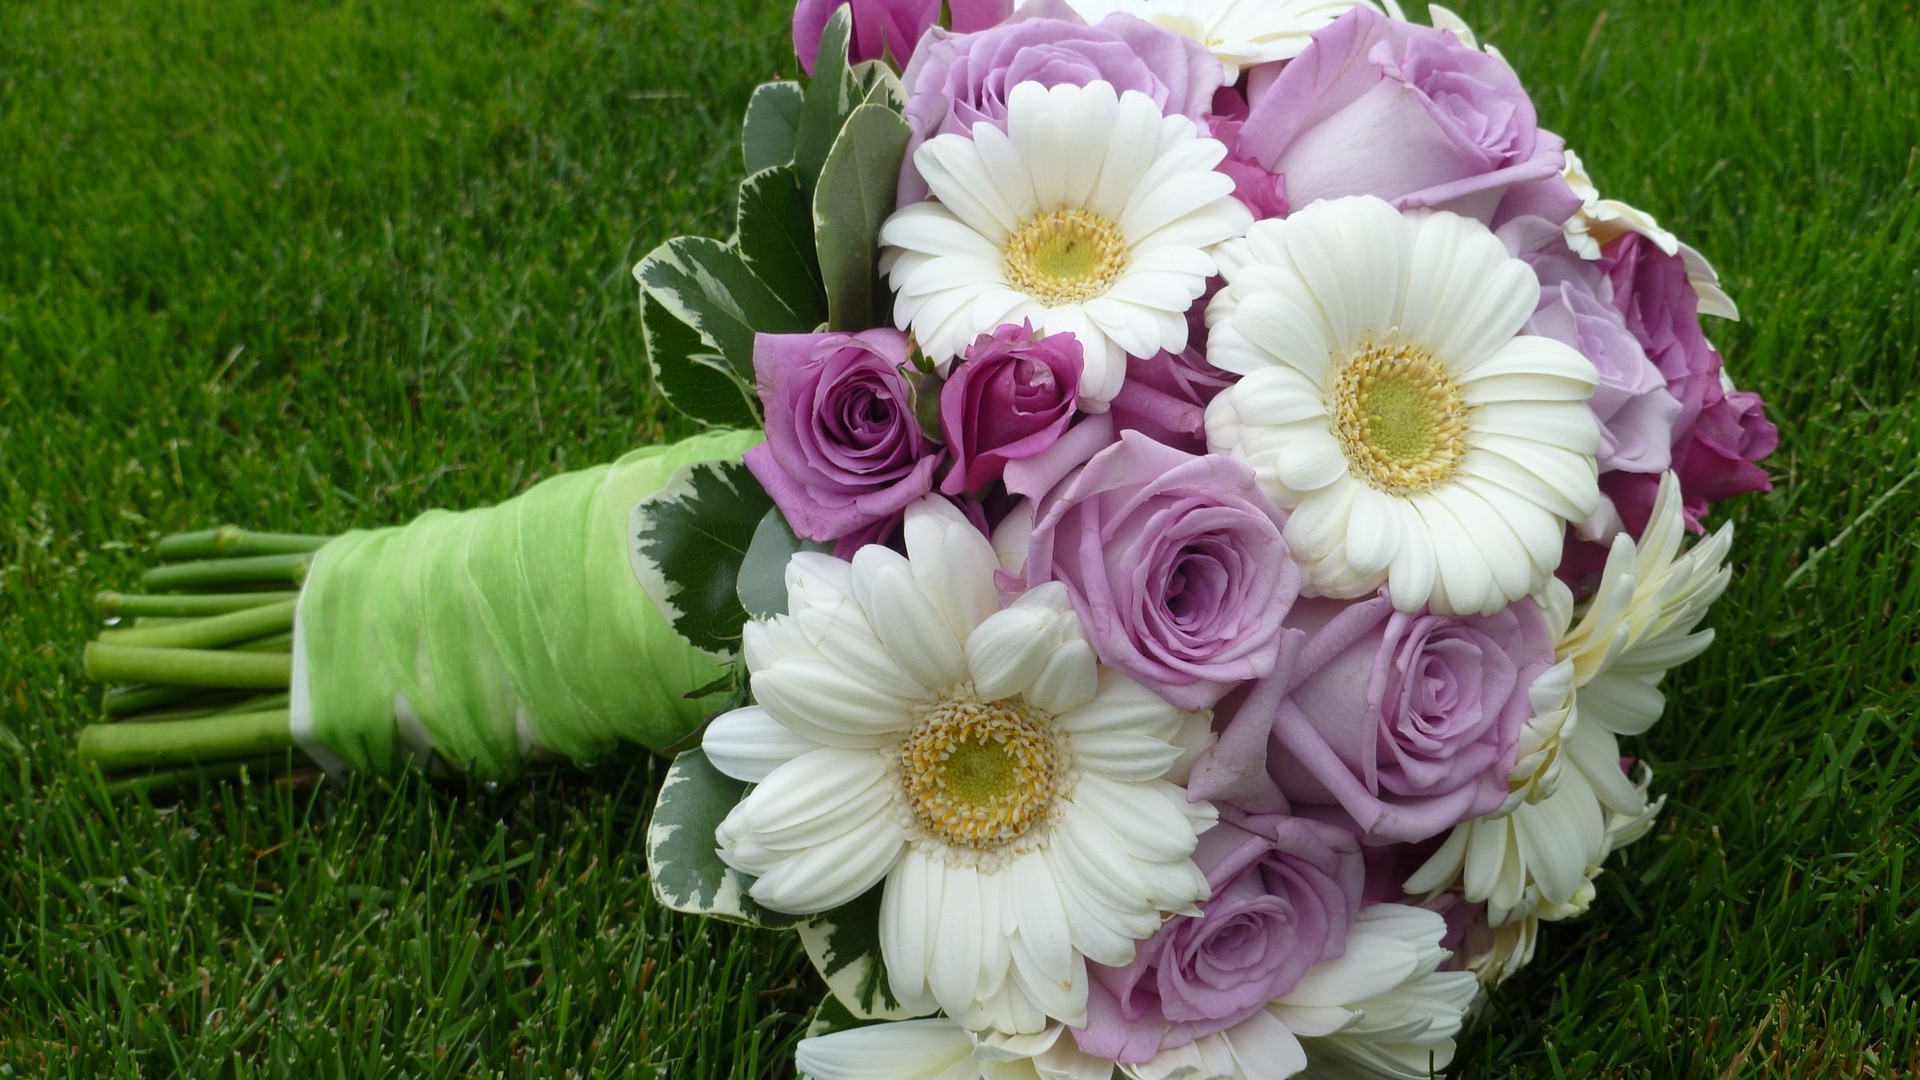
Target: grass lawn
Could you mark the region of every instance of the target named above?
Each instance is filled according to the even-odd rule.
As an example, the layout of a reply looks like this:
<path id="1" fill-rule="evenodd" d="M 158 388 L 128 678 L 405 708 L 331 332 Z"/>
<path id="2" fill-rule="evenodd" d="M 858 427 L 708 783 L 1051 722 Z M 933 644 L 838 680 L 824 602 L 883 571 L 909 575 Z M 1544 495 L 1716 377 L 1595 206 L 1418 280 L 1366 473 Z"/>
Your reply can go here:
<path id="1" fill-rule="evenodd" d="M 500 0 L 409 4 L 304 0 L 7 0 L 0 26 L 0 1076 L 788 1076 L 796 1031 L 822 992 L 792 939 L 674 917 L 650 903 L 640 837 L 659 769 L 644 761 L 487 792 L 415 783 L 207 789 L 174 806 L 105 802 L 74 764 L 70 740 L 99 702 L 79 673 L 95 590 L 132 584 L 144 545 L 166 532 L 225 521 L 308 532 L 397 523 L 430 506 L 492 503 L 543 477 L 684 431 L 648 393 L 630 265 L 674 233 L 727 231 L 738 118 L 754 83 L 794 69 L 776 0 Z M 1740 4 L 1728 0 L 1459 0 L 1458 11 L 1510 58 L 1608 193 L 1652 210 L 1717 262 L 1747 321 L 1712 328 L 1742 386 L 1764 391 L 1783 434 L 1775 494 L 1738 503 L 1737 578 L 1713 616 L 1719 645 L 1675 676 L 1669 717 L 1638 745 L 1670 798 L 1660 826 L 1605 874 L 1593 915 L 1548 931 L 1536 966 L 1507 986 L 1462 1049 L 1458 1076 L 1913 1076 L 1920 1071 L 1920 764 L 1919 609 L 1920 428 L 1920 15 L 1909 0 Z"/>

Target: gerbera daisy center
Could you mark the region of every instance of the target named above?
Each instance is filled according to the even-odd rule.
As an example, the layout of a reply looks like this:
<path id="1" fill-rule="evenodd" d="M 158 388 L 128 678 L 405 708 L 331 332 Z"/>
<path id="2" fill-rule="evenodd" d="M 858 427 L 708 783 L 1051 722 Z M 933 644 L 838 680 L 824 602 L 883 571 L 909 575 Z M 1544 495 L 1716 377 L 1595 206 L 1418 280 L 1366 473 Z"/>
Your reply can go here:
<path id="1" fill-rule="evenodd" d="M 1104 295 L 1123 274 L 1129 262 L 1129 251 L 1117 226 L 1095 213 L 1077 207 L 1039 213 L 1029 219 L 1008 238 L 1004 252 L 1004 270 L 1010 284 L 1048 307 L 1082 302 Z"/>
<path id="2" fill-rule="evenodd" d="M 1368 340 L 1340 368 L 1330 388 L 1328 406 L 1336 437 L 1354 473 L 1368 484 L 1392 495 L 1412 495 L 1435 487 L 1450 479 L 1464 451 L 1469 406 L 1446 371 L 1424 348 L 1405 342 L 1378 344 Z"/>
<path id="3" fill-rule="evenodd" d="M 983 702 L 964 694 L 953 694 L 930 705 L 900 746 L 897 767 L 902 793 L 915 820 L 927 832 L 949 844 L 981 851 L 998 848 L 1015 841 L 1048 818 L 1066 772 L 1062 739 L 1050 718 L 1013 700 Z"/>

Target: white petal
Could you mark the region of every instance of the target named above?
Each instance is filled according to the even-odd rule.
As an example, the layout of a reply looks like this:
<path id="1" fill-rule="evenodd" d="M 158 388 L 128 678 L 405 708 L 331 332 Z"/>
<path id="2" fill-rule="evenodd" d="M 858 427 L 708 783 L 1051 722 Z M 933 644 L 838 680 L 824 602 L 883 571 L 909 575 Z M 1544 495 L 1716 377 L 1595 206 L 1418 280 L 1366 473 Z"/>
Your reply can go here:
<path id="1" fill-rule="evenodd" d="M 853 560 L 853 589 L 875 630 L 878 639 L 901 670 L 929 690 L 943 691 L 964 679 L 966 671 L 964 647 L 941 612 L 921 589 L 911 564 L 900 554 L 875 543 L 856 550 Z"/>
<path id="2" fill-rule="evenodd" d="M 944 1018 L 902 1021 L 846 1030 L 802 1040 L 796 1051 L 796 1064 L 801 1074 L 815 1080 L 945 1080 L 949 1071 L 972 1066 L 973 1042 L 958 1025 Z"/>
<path id="3" fill-rule="evenodd" d="M 948 1013 L 970 1012 L 979 999 L 983 957 L 990 945 L 986 938 L 990 929 L 982 924 L 981 874 L 971 866 L 948 864 L 933 872 L 942 878 L 942 901 L 939 922 L 928 929 L 936 941 L 929 958 L 928 983 L 933 995 Z M 995 919 L 992 946 L 1004 948 Z"/>
<path id="4" fill-rule="evenodd" d="M 1395 558 L 1400 547 L 1402 519 L 1397 504 L 1401 501 L 1364 485 L 1356 485 L 1347 531 L 1345 556 L 1349 565 L 1357 572 L 1368 575 L 1384 573 Z"/>
<path id="5" fill-rule="evenodd" d="M 1323 315 L 1329 344 L 1336 348 L 1353 348 L 1370 334 L 1377 334 L 1401 322 L 1399 309 L 1407 284 L 1414 230 L 1410 221 L 1385 202 L 1370 196 L 1313 203 L 1286 219 L 1284 238 L 1293 266 Z"/>
<path id="6" fill-rule="evenodd" d="M 936 940 L 936 929 L 941 903 L 942 865 L 918 847 L 909 846 L 888 876 L 882 895 L 879 935 L 883 960 L 895 998 L 905 1002 L 927 997 L 929 960 Z"/>
<path id="7" fill-rule="evenodd" d="M 781 765 L 820 747 L 777 722 L 760 706 L 748 706 L 720 715 L 708 726 L 702 740 L 702 749 L 711 763 L 724 774 L 738 780 L 757 783 Z"/>
<path id="8" fill-rule="evenodd" d="M 1049 636 L 1057 617 L 1041 610 L 1011 608 L 995 613 L 982 622 L 966 642 L 966 660 L 976 691 L 983 700 L 998 700 L 1013 696 L 1031 686 L 1045 668 L 1051 655 Z"/>
<path id="9" fill-rule="evenodd" d="M 1507 253 L 1503 244 L 1481 222 L 1446 212 L 1436 212 L 1419 220 L 1409 259 L 1408 285 L 1399 327 L 1409 336 L 1433 348 L 1443 363 L 1458 370 L 1471 370 L 1517 334 L 1538 305 L 1539 283 L 1531 268 Z"/>
<path id="10" fill-rule="evenodd" d="M 1077 709 L 1093 699 L 1098 687 L 1099 669 L 1093 648 L 1084 640 L 1067 641 L 1054 649 L 1045 665 L 1024 694 L 1026 701 L 1039 709 L 1057 714 L 1067 713 Z"/>
<path id="11" fill-rule="evenodd" d="M 1085 808 L 1095 821 L 1114 823 L 1115 842 L 1137 859 L 1152 862 L 1173 862 L 1191 857 L 1198 841 L 1192 823 L 1181 808 L 1185 796 L 1170 784 L 1122 783 L 1093 773 L 1082 777 L 1075 787 L 1072 801 Z"/>
<path id="12" fill-rule="evenodd" d="M 998 565 L 990 540 L 952 504 L 937 496 L 927 496 L 909 507 L 905 516 L 905 540 L 915 577 L 922 591 L 944 616 L 957 642 L 965 642 L 980 623 L 1000 606 L 993 578 Z"/>
<path id="13" fill-rule="evenodd" d="M 892 868 L 905 844 L 904 836 L 890 822 L 869 820 L 869 828 L 849 832 L 835 839 L 823 841 L 781 860 L 755 881 L 750 891 L 755 901 L 771 910 L 794 913 L 817 913 L 838 908 L 869 892 Z"/>
<path id="14" fill-rule="evenodd" d="M 1309 492 L 1325 488 L 1347 475 L 1348 461 L 1335 439 L 1323 432 L 1317 432 L 1288 444 L 1280 453 L 1278 480 L 1295 492 Z"/>
<path id="15" fill-rule="evenodd" d="M 1292 990 L 1278 1000 L 1289 1005 L 1322 1006 L 1348 1006 L 1389 991 L 1401 983 L 1417 969 L 1419 954 L 1413 946 L 1389 936 L 1355 931 L 1349 935 L 1346 952 L 1341 956 L 1310 967 Z"/>
<path id="16" fill-rule="evenodd" d="M 826 659 L 799 658 L 780 661 L 750 677 L 754 699 L 781 723 L 807 738 L 828 746 L 877 747 L 909 728 L 916 702 L 884 693 L 852 677 Z"/>

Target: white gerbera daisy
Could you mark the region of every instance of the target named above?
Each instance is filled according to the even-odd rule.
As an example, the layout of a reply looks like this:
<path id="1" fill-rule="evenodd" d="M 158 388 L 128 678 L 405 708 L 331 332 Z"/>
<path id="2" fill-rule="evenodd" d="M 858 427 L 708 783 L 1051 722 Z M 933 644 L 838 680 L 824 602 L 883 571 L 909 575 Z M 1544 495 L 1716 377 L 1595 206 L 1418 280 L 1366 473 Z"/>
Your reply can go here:
<path id="1" fill-rule="evenodd" d="M 1720 285 L 1717 273 L 1705 257 L 1661 226 L 1651 214 L 1618 200 L 1603 199 L 1578 155 L 1570 149 L 1566 151 L 1562 177 L 1584 204 L 1563 226 L 1564 239 L 1570 249 L 1586 260 L 1600 260 L 1604 244 L 1632 232 L 1647 238 L 1668 256 L 1678 255 L 1682 259 L 1690 283 L 1699 298 L 1699 313 L 1738 321 L 1738 306 Z"/>
<path id="2" fill-rule="evenodd" d="M 1125 13 L 1185 36 L 1203 45 L 1221 63 L 1224 83 L 1233 85 L 1248 66 L 1294 58 L 1307 47 L 1313 34 L 1356 6 L 1402 17 L 1392 0 L 1388 10 L 1367 0 L 1068 0 L 1069 5 L 1090 24 L 1116 13 Z"/>
<path id="3" fill-rule="evenodd" d="M 988 123 L 975 124 L 971 137 L 945 133 L 922 144 L 913 159 L 935 200 L 903 206 L 882 227 L 883 265 L 896 292 L 895 320 L 946 373 L 952 361 L 979 336 L 1003 324 L 1029 322 L 1044 333 L 1073 333 L 1084 350 L 1082 406 L 1102 411 L 1124 382 L 1127 356 L 1146 357 L 1187 347 L 1186 313 L 1216 270 L 1209 248 L 1244 233 L 1253 218 L 1232 195 L 1233 181 L 1213 170 L 1227 151 L 1183 116 L 1165 117 L 1147 96 L 1097 81 L 1084 87 L 1019 83 L 1009 94 L 1005 132 Z"/>
<path id="4" fill-rule="evenodd" d="M 773 911 L 814 914 L 844 905 L 882 882 L 881 951 L 896 1000 L 913 1013 L 942 1009 L 968 1028 L 1037 1033 L 1050 1017 L 1084 1024 L 1087 959 L 1121 966 L 1169 911 L 1190 911 L 1208 888 L 1190 856 L 1214 812 L 1164 778 L 1186 755 L 1182 728 L 1196 720 L 1117 672 L 1100 667 L 1063 588 L 1040 586 L 1002 610 L 995 584 L 996 559 L 988 540 L 946 501 L 931 496 L 907 510 L 907 557 L 875 544 L 860 549 L 851 563 L 808 552 L 794 556 L 787 571 L 790 614 L 746 626 L 744 652 L 757 705 L 723 715 L 708 729 L 703 748 L 723 773 L 757 784 L 716 831 L 722 859 L 755 880 L 751 897 Z"/>
<path id="5" fill-rule="evenodd" d="M 1640 783 L 1630 782 L 1621 768 L 1617 738 L 1599 725 L 1583 724 L 1560 744 L 1567 763 L 1551 793 L 1538 802 L 1522 803 L 1507 814 L 1486 816 L 1458 825 L 1434 855 L 1404 885 L 1410 895 L 1437 892 L 1458 883 L 1469 902 L 1488 904 L 1488 921 L 1496 928 L 1527 918 L 1558 921 L 1584 913 L 1595 895 L 1593 883 L 1610 853 L 1644 835 L 1665 801 L 1646 798 L 1651 771 L 1643 767 Z"/>
<path id="6" fill-rule="evenodd" d="M 1713 640 L 1712 629 L 1697 630 L 1712 602 L 1724 592 L 1732 573 L 1724 564 L 1734 536 L 1730 522 L 1680 554 L 1686 530 L 1680 486 L 1675 472 L 1663 474 L 1649 521 L 1637 543 L 1625 534 L 1615 537 L 1599 585 L 1577 623 L 1571 625 L 1571 595 L 1563 585 L 1549 590 L 1549 618 L 1560 629 L 1558 655 L 1573 662 L 1573 684 L 1582 716 L 1619 735 L 1638 735 L 1648 729 L 1663 712 L 1665 699 L 1659 685 L 1668 670 L 1703 653 Z"/>
<path id="7" fill-rule="evenodd" d="M 1306 573 L 1307 593 L 1342 598 L 1364 597 L 1384 583 L 1399 609 L 1488 614 L 1543 588 L 1562 557 L 1565 523 L 1584 521 L 1597 506 L 1597 425 L 1585 404 L 1598 378 L 1593 365 L 1570 346 L 1519 332 L 1537 305 L 1538 281 L 1482 223 L 1446 212 L 1402 214 L 1377 197 L 1353 197 L 1314 203 L 1283 220 L 1263 221 L 1219 254 L 1228 283 L 1208 309 L 1210 363 L 1244 377 L 1213 400 L 1205 417 L 1210 449 L 1249 461 L 1276 502 L 1291 511 L 1284 535 Z"/>
<path id="8" fill-rule="evenodd" d="M 800 1073 L 809 1080 L 1109 1080 L 1117 1075 L 1133 1080 L 1346 1080 L 1359 1077 L 1426 1078 L 1430 1063 L 1444 1070 L 1454 1054 L 1454 1040 L 1480 987 L 1473 973 L 1437 970 L 1451 954 L 1440 943 L 1447 929 L 1443 918 L 1428 910 L 1384 903 L 1363 909 L 1353 924 L 1343 955 L 1311 967 L 1289 993 L 1234 1027 L 1163 1052 L 1143 1064 L 1120 1064 L 1081 1052 L 1058 1024 L 1028 1036 L 971 1035 L 946 1018 L 886 1023 L 803 1040 L 796 1055 Z"/>
<path id="9" fill-rule="evenodd" d="M 797 1049 L 796 1061 L 800 1074 L 808 1080 L 1112 1080 L 1115 1063 L 1080 1052 L 1071 1037 L 1057 1024 L 1036 1035 L 1009 1037 L 972 1035 L 949 1019 L 941 1018 L 877 1024 L 804 1039 Z"/>

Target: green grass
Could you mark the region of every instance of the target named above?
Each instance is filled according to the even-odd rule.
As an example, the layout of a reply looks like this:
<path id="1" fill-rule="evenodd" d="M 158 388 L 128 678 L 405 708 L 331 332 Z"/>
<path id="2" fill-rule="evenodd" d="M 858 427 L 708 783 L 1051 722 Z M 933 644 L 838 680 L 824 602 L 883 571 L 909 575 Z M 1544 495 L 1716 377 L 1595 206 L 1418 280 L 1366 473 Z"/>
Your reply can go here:
<path id="1" fill-rule="evenodd" d="M 14 0 L 0 7 L 0 994 L 0 1075 L 491 1075 L 786 1076 L 797 1027 L 820 992 L 791 939 L 672 917 L 650 904 L 639 837 L 658 769 L 644 762 L 490 791 L 356 781 L 310 791 L 214 786 L 176 806 L 105 802 L 74 765 L 70 740 L 98 706 L 78 667 L 94 590 L 131 584 L 144 547 L 162 533 L 229 520 L 264 528 L 324 530 L 397 522 L 429 506 L 490 503 L 548 475 L 681 431 L 647 393 L 629 265 L 672 233 L 725 231 L 737 118 L 754 83 L 787 70 L 784 3 L 739 0 L 381 3 Z M 1783 433 L 1778 492 L 1737 505 L 1739 575 L 1714 614 L 1719 646 L 1675 676 L 1671 714 L 1639 747 L 1670 799 L 1660 827 L 1603 876 L 1594 915 L 1548 930 L 1538 964 L 1506 988 L 1462 1050 L 1460 1076 L 1901 1076 L 1920 1070 L 1920 887 L 1908 853 L 1920 835 L 1920 597 L 1915 380 L 1920 371 L 1920 15 L 1910 2 L 1461 1 L 1456 7 L 1512 60 L 1609 194 L 1652 209 L 1721 265 L 1748 321 L 1713 329 L 1742 384 L 1766 393 Z"/>

